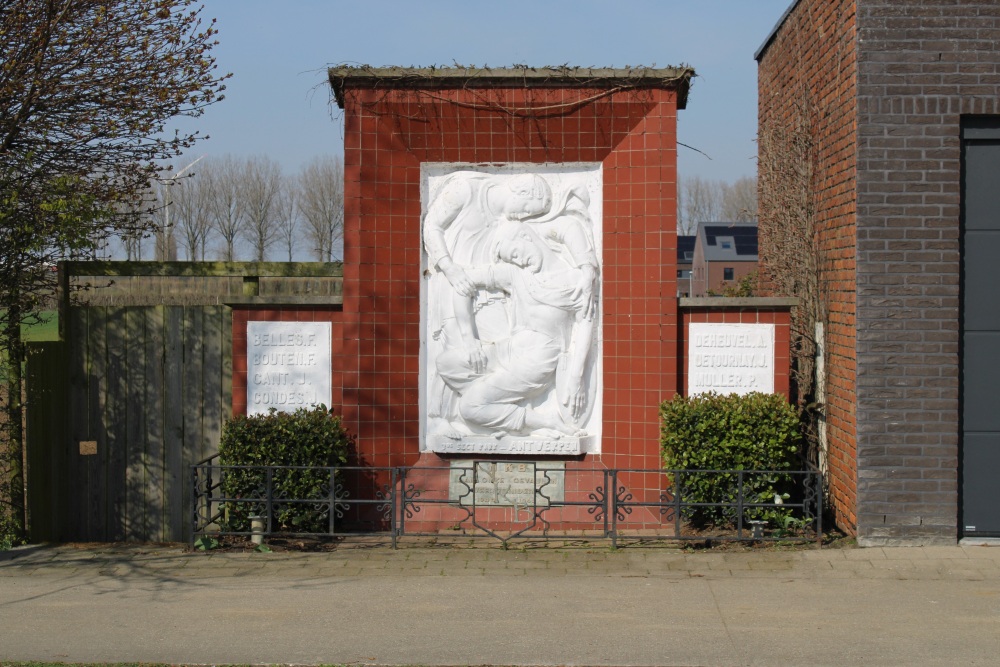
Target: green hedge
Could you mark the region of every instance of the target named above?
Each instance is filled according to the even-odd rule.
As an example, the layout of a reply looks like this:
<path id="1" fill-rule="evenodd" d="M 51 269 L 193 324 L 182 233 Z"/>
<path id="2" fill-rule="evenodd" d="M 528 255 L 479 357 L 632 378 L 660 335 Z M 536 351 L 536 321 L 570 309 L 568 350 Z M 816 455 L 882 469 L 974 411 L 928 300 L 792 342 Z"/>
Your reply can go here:
<path id="1" fill-rule="evenodd" d="M 247 468 L 224 469 L 222 491 L 225 497 L 238 499 L 227 504 L 226 528 L 233 531 L 250 531 L 249 516 L 266 514 L 265 502 L 266 470 L 263 466 L 306 466 L 324 468 L 319 470 L 276 469 L 273 474 L 274 502 L 272 516 L 272 529 L 296 532 L 325 532 L 328 526 L 328 505 L 324 502 L 329 498 L 331 480 L 328 467 L 345 464 L 353 441 L 342 425 L 341 418 L 332 414 L 324 405 L 313 409 L 301 408 L 292 413 L 275 412 L 251 416 L 239 415 L 227 421 L 223 428 L 219 449 L 221 466 L 252 466 Z M 305 499 L 318 501 L 313 503 L 287 503 L 282 499 Z"/>
<path id="2" fill-rule="evenodd" d="M 661 443 L 664 466 L 669 470 L 776 471 L 770 474 L 744 474 L 744 503 L 774 503 L 776 495 L 785 499 L 792 483 L 791 476 L 777 471 L 793 469 L 801 441 L 800 423 L 794 409 L 783 395 L 754 393 L 742 396 L 734 394 L 724 395 L 710 393 L 691 397 L 677 396 L 661 405 L 660 414 L 662 422 Z M 682 503 L 713 503 L 736 502 L 738 493 L 738 473 L 690 473 L 675 474 L 672 479 L 673 493 L 681 493 Z M 732 526 L 736 520 L 735 510 L 721 507 L 694 507 L 687 510 L 684 517 L 696 526 Z M 770 508 L 745 510 L 744 519 L 766 519 L 779 520 L 789 514 L 785 510 Z"/>

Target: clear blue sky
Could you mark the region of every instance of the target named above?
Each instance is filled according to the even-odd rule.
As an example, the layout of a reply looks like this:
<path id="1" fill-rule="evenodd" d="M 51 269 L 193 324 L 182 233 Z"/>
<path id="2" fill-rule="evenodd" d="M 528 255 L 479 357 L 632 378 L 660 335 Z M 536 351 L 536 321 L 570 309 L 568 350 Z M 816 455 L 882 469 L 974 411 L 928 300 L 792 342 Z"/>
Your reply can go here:
<path id="1" fill-rule="evenodd" d="M 315 154 L 342 153 L 342 123 L 337 110 L 329 105 L 326 66 L 345 63 L 381 66 L 474 65 L 669 66 L 690 64 L 697 72 L 686 109 L 679 113 L 679 140 L 710 155 L 712 160 L 682 147 L 679 153 L 680 174 L 730 180 L 754 173 L 756 118 L 756 66 L 753 55 L 792 0 L 408 0 L 204 0 L 205 16 L 218 18 L 219 44 L 215 51 L 220 69 L 234 73 L 224 100 L 195 122 L 198 129 L 212 137 L 176 163 L 175 168 L 202 154 L 270 155 L 292 173 Z"/>

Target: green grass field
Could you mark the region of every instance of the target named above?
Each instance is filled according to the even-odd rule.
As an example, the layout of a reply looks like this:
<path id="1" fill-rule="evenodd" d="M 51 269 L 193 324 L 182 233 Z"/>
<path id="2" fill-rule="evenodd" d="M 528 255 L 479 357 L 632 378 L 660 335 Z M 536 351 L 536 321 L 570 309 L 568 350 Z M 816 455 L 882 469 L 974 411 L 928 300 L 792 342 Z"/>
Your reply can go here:
<path id="1" fill-rule="evenodd" d="M 59 332 L 58 317 L 58 311 L 54 310 L 43 311 L 41 317 L 42 321 L 33 325 L 28 325 L 22 324 L 21 331 L 22 339 L 26 342 L 37 342 L 58 341 Z M 5 667 L 1 662 L 0 667 Z"/>
<path id="2" fill-rule="evenodd" d="M 26 325 L 22 325 L 22 337 L 25 342 L 34 342 L 57 341 L 59 336 L 58 329 L 58 315 L 57 311 L 46 311 L 44 315 L 44 321 L 40 323 L 30 326 Z"/>

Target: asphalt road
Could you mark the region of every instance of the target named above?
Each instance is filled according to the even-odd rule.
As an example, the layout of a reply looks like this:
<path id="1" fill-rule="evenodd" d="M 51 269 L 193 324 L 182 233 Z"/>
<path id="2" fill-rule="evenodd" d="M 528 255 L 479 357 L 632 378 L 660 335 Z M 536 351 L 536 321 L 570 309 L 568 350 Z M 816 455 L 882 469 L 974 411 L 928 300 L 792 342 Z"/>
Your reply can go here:
<path id="1" fill-rule="evenodd" d="M 78 662 L 101 662 L 490 665 L 1000 665 L 1000 547 L 955 547 L 730 553 L 694 553 L 665 549 L 500 551 L 495 549 L 349 549 L 327 554 L 189 554 L 178 548 L 84 548 L 67 546 L 0 553 L 0 659 Z"/>

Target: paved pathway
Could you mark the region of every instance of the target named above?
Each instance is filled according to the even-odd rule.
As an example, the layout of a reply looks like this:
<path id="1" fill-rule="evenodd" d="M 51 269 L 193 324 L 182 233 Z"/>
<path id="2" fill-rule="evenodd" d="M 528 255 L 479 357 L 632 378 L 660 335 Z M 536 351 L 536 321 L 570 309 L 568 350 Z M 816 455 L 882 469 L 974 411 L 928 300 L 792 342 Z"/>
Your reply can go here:
<path id="1" fill-rule="evenodd" d="M 429 664 L 724 665 L 1000 665 L 1000 548 L 971 546 L 731 552 L 632 547 L 615 551 L 595 548 L 551 548 L 503 551 L 496 548 L 345 548 L 329 553 L 189 553 L 181 547 L 67 545 L 0 552 L 0 664 L 4 659 L 80 662 Z"/>

